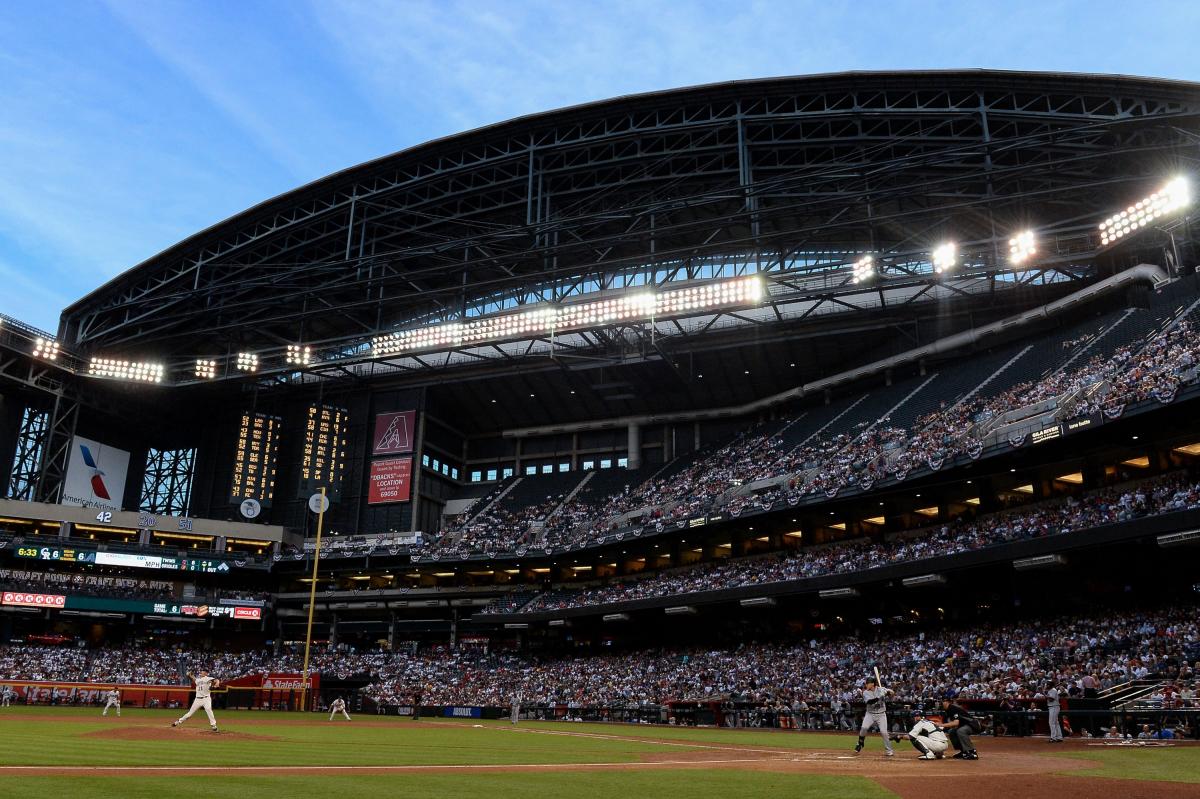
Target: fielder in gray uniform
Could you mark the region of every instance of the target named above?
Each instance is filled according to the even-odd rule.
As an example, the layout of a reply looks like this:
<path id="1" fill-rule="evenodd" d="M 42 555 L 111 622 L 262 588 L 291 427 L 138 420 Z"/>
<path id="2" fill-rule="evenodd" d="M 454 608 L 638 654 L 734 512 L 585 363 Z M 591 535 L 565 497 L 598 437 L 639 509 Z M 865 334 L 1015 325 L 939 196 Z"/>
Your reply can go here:
<path id="1" fill-rule="evenodd" d="M 510 720 L 512 725 L 516 725 L 518 723 L 521 706 L 521 697 L 519 694 L 513 696 L 511 702 L 511 715 Z"/>
<path id="2" fill-rule="evenodd" d="M 1049 717 L 1049 742 L 1063 742 L 1063 732 L 1060 721 L 1061 702 L 1058 682 L 1054 681 L 1046 693 L 1046 700 Z"/>
<path id="3" fill-rule="evenodd" d="M 894 692 L 890 689 L 879 686 L 874 677 L 867 677 L 862 694 L 866 707 L 863 719 L 860 727 L 858 741 L 855 747 L 855 753 L 861 752 L 864 746 L 866 736 L 873 727 L 877 727 L 883 739 L 886 751 L 886 756 L 890 757 L 895 755 L 889 735 L 886 713 L 886 704 L 885 697 Z"/>

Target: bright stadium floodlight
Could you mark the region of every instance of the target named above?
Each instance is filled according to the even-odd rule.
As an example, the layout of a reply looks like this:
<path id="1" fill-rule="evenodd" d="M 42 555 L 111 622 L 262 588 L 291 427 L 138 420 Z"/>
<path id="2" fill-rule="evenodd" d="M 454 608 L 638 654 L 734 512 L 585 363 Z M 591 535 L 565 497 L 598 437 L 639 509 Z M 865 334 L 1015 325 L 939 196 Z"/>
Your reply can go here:
<path id="1" fill-rule="evenodd" d="M 311 347 L 306 345 L 287 344 L 286 362 L 289 364 L 304 366 L 310 365 L 311 360 Z"/>
<path id="2" fill-rule="evenodd" d="M 236 359 L 236 365 L 237 369 L 243 372 L 252 373 L 256 372 L 258 367 L 258 358 L 257 354 L 246 352 L 238 352 Z"/>
<path id="3" fill-rule="evenodd" d="M 470 321 L 444 323 L 411 330 L 390 332 L 373 338 L 371 344 L 374 357 L 391 357 L 417 351 L 479 345 L 522 337 L 553 335 L 601 326 L 705 313 L 727 306 L 745 306 L 759 303 L 765 292 L 762 279 L 756 275 L 669 290 L 649 291 L 644 289 L 631 294 L 556 306 L 546 305 Z"/>
<path id="4" fill-rule="evenodd" d="M 38 336 L 35 341 L 32 353 L 34 357 L 49 361 L 56 361 L 59 351 L 59 345 L 57 341 L 50 339 L 44 339 Z"/>
<path id="5" fill-rule="evenodd" d="M 865 255 L 854 263 L 852 282 L 857 284 L 871 279 L 876 275 L 873 256 L 869 255 Z"/>
<path id="6" fill-rule="evenodd" d="M 215 360 L 203 359 L 197 359 L 195 362 L 195 377 L 199 379 L 215 379 L 217 364 Z"/>
<path id="7" fill-rule="evenodd" d="M 954 268 L 957 262 L 957 249 L 956 244 L 952 242 L 948 242 L 941 245 L 934 249 L 932 253 L 932 262 L 935 272 L 939 274 L 950 270 Z"/>
<path id="8" fill-rule="evenodd" d="M 89 375 L 96 377 L 101 377 L 139 382 L 161 383 L 164 375 L 164 368 L 161 364 L 146 362 L 132 362 L 118 359 L 102 358 L 92 358 L 89 367 Z"/>
<path id="9" fill-rule="evenodd" d="M 1099 228 L 1102 246 L 1108 245 L 1149 225 L 1152 221 L 1186 207 L 1191 201 L 1190 185 L 1186 179 L 1181 176 L 1173 179 L 1159 190 L 1100 223 Z"/>
<path id="10" fill-rule="evenodd" d="M 1014 264 L 1022 264 L 1036 253 L 1036 243 L 1034 234 L 1030 229 L 1019 233 L 1010 239 L 1009 243 L 1010 261 Z"/>

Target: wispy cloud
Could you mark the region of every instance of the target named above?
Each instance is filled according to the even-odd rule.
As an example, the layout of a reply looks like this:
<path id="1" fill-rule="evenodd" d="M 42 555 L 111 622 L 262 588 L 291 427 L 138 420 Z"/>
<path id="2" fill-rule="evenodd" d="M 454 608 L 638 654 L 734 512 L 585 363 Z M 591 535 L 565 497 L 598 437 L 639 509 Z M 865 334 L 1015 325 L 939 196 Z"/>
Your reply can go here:
<path id="1" fill-rule="evenodd" d="M 1145 74 L 1196 80 L 1200 70 L 1191 56 L 1200 3 L 1162 0 L 1133 7 L 1108 0 L 1015 0 L 1000 4 L 956 0 L 741 2 L 722 0 L 379 0 L 214 2 L 108 0 L 103 4 L 68 4 L 14 0 L 0 21 L 0 238 L 0 311 L 52 328 L 62 305 L 174 242 L 257 202 L 338 169 L 433 138 L 531 113 L 627 94 L 716 81 L 858 69 L 981 67 Z"/>

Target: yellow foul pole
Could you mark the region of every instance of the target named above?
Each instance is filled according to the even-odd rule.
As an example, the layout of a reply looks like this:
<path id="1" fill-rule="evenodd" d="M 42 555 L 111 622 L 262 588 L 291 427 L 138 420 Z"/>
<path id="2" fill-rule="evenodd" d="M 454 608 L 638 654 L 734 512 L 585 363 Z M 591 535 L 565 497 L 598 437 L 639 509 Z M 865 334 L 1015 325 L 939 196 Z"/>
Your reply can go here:
<path id="1" fill-rule="evenodd" d="M 321 501 L 317 527 L 312 574 L 311 579 L 302 674 L 300 710 L 303 712 L 307 710 L 307 689 L 309 682 L 309 669 L 313 619 L 320 557 L 320 550 L 323 527 L 323 520 L 326 504 L 324 486 L 320 490 Z"/>

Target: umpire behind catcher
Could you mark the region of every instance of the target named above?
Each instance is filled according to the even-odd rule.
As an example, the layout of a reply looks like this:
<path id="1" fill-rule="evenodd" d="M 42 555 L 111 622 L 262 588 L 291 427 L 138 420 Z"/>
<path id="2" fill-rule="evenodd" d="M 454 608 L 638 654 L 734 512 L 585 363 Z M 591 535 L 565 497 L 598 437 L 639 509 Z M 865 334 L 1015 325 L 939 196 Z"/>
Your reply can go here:
<path id="1" fill-rule="evenodd" d="M 978 756 L 971 738 L 972 734 L 979 734 L 982 729 L 980 722 L 965 709 L 948 698 L 943 698 L 942 702 L 943 710 L 943 719 L 940 728 L 948 732 L 951 744 L 957 750 L 954 759 L 977 760 Z"/>

